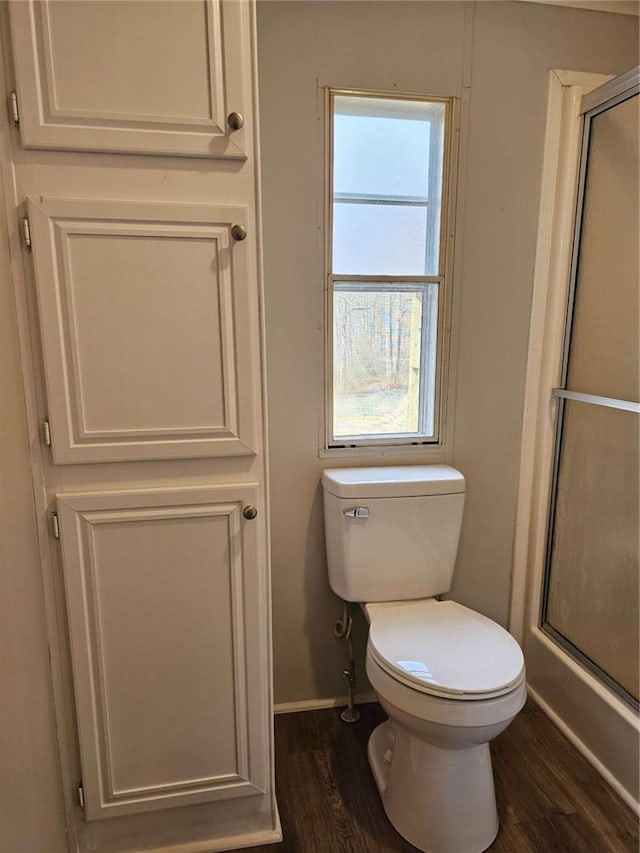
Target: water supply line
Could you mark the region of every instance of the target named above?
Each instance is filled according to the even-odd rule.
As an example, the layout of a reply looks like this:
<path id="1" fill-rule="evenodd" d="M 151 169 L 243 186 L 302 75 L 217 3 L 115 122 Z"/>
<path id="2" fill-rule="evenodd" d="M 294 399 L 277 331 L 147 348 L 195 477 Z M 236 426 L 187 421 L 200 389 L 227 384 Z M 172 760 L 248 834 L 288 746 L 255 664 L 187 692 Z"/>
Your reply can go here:
<path id="1" fill-rule="evenodd" d="M 353 644 L 351 636 L 352 626 L 351 606 L 349 602 L 343 601 L 343 609 L 341 618 L 336 621 L 334 627 L 334 634 L 337 639 L 347 639 L 348 657 L 348 668 L 343 670 L 343 677 L 346 677 L 348 688 L 348 702 L 347 707 L 341 712 L 341 719 L 345 722 L 351 723 L 359 720 L 360 716 L 359 710 L 355 707 L 354 702 L 356 679 L 356 674 L 353 650 Z"/>

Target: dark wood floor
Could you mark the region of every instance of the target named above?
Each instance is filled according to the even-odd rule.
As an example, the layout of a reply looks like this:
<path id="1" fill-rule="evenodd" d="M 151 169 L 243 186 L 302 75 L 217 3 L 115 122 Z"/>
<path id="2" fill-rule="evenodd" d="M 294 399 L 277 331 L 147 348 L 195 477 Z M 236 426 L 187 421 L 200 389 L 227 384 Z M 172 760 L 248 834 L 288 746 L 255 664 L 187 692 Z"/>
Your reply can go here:
<path id="1" fill-rule="evenodd" d="M 632 812 L 538 708 L 530 702 L 507 730 L 491 744 L 501 829 L 490 851 L 498 853 L 638 853 L 638 821 Z M 276 716 L 276 787 L 284 838 L 281 844 L 253 848 L 254 853 L 381 853 L 386 850 L 407 853 L 416 849 L 401 838 L 386 819 L 367 761 L 366 746 L 370 732 L 385 716 L 377 704 L 361 706 L 362 718 L 356 725 L 341 722 L 338 711 L 316 711 Z"/>

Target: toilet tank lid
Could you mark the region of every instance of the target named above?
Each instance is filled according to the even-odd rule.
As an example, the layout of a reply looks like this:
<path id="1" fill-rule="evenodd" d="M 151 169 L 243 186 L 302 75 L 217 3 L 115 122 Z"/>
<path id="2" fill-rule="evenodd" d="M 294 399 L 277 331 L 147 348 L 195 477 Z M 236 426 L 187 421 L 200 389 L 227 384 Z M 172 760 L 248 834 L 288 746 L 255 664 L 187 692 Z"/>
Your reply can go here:
<path id="1" fill-rule="evenodd" d="M 464 476 L 457 470 L 447 465 L 423 465 L 421 466 L 398 466 L 328 469 L 323 472 L 322 485 L 325 490 L 340 498 L 410 497 L 462 493 L 466 490 Z"/>

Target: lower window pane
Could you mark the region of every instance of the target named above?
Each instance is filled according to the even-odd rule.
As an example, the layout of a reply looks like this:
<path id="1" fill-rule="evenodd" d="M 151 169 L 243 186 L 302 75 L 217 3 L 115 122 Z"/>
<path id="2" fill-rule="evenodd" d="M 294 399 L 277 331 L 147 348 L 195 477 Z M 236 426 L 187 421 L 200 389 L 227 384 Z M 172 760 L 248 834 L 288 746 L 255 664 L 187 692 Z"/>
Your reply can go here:
<path id="1" fill-rule="evenodd" d="M 437 283 L 381 285 L 341 282 L 334 285 L 333 304 L 334 326 L 333 359 L 333 431 L 335 439 L 400 436 L 405 435 L 427 438 L 434 437 L 436 377 L 438 300 Z"/>

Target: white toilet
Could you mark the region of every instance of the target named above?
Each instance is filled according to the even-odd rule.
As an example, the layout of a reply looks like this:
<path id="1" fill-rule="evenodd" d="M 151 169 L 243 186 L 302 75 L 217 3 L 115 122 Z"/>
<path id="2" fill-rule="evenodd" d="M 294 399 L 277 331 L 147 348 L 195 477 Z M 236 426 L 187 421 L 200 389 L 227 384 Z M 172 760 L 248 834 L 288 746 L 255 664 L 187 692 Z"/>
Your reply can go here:
<path id="1" fill-rule="evenodd" d="M 450 589 L 463 514 L 465 483 L 462 473 L 446 465 L 329 469 L 323 472 L 325 527 L 330 586 L 344 600 L 361 603 L 370 625 L 366 662 L 367 674 L 389 719 L 371 734 L 368 748 L 369 762 L 388 817 L 399 833 L 420 850 L 432 853 L 479 853 L 489 847 L 499 831 L 489 742 L 507 727 L 527 700 L 523 655 L 515 639 L 497 623 L 455 602 L 435 598 Z"/>

